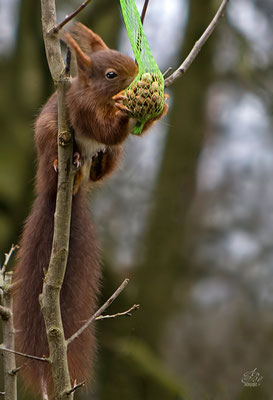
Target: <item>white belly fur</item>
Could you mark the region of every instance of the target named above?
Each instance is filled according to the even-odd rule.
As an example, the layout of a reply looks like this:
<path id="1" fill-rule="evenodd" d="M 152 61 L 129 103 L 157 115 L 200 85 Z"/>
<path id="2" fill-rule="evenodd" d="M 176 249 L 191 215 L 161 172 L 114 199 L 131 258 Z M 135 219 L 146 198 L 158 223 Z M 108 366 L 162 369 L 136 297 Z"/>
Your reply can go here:
<path id="1" fill-rule="evenodd" d="M 81 156 L 85 158 L 90 158 L 90 159 L 97 153 L 106 149 L 106 145 L 98 142 L 95 139 L 84 137 L 81 136 L 80 140 L 77 140 L 77 144 L 79 148 Z"/>

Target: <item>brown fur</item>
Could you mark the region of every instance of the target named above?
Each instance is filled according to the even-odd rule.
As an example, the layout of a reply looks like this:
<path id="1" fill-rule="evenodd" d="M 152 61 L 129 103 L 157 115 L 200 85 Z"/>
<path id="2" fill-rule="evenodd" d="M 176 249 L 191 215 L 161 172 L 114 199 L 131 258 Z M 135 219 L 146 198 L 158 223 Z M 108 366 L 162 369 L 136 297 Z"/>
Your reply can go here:
<path id="1" fill-rule="evenodd" d="M 100 278 L 99 255 L 87 200 L 88 182 L 96 182 L 112 172 L 117 165 L 122 153 L 122 143 L 129 134 L 129 118 L 128 114 L 116 108 L 112 96 L 126 88 L 137 74 L 137 67 L 132 59 L 107 47 L 100 37 L 81 24 L 77 24 L 73 32 L 74 39 L 69 33 L 64 34 L 64 39 L 74 51 L 77 59 L 78 75 L 74 79 L 66 97 L 66 101 L 70 123 L 75 135 L 75 150 L 80 154 L 82 164 L 75 181 L 71 223 L 70 246 L 66 273 L 61 293 L 61 308 L 65 334 L 67 339 L 95 312 Z M 48 347 L 43 320 L 38 300 L 42 287 L 44 272 L 48 268 L 52 241 L 57 182 L 57 174 L 53 167 L 57 165 L 57 96 L 55 92 L 43 108 L 35 124 L 35 140 L 38 156 L 38 165 L 36 177 L 36 190 L 37 196 L 25 226 L 18 256 L 18 261 L 15 273 L 14 312 L 17 333 L 16 338 L 17 350 L 35 356 L 48 356 Z M 91 366 L 95 351 L 95 341 L 92 329 L 88 329 L 68 347 L 68 360 L 72 381 L 89 381 Z M 49 394 L 53 393 L 51 373 L 47 364 L 31 360 L 19 360 L 24 363 L 21 371 L 28 387 L 41 394 L 43 384 Z M 107 80 L 105 75 L 108 70 L 115 71 L 118 75 L 115 79 Z"/>
<path id="2" fill-rule="evenodd" d="M 54 211 L 55 207 L 55 194 L 47 193 L 37 197 L 30 215 L 26 223 L 19 253 L 18 262 L 15 274 L 15 281 L 18 281 L 15 292 L 14 313 L 17 333 L 16 338 L 17 349 L 24 353 L 39 356 L 48 355 L 48 348 L 43 320 L 38 300 L 39 295 L 42 290 L 42 278 L 49 262 L 52 240 Z M 61 293 L 61 305 L 64 328 L 66 337 L 70 337 L 96 310 L 96 300 L 99 288 L 100 269 L 99 264 L 99 252 L 95 240 L 95 236 L 85 195 L 79 191 L 73 200 L 71 227 L 70 247 L 66 273 Z M 95 341 L 91 330 L 86 330 L 68 349 L 69 368 L 72 380 L 82 381 L 90 379 L 91 363 L 95 350 Z M 41 383 L 46 381 L 48 393 L 52 393 L 52 385 L 50 371 L 47 364 L 36 361 L 20 359 L 20 364 L 24 362 L 21 372 L 26 380 L 27 386 L 33 390 L 41 392 Z"/>

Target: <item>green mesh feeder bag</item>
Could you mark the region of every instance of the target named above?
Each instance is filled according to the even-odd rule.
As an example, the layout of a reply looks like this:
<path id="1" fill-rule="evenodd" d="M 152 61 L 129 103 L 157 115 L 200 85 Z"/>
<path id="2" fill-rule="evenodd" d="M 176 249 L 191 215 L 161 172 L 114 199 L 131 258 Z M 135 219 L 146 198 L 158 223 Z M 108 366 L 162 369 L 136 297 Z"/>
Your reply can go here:
<path id="1" fill-rule="evenodd" d="M 138 135 L 141 133 L 146 122 L 158 116 L 162 113 L 164 106 L 164 78 L 153 57 L 146 37 L 143 28 L 139 14 L 135 4 L 134 0 L 120 0 L 123 17 L 128 35 L 139 70 L 136 77 L 129 87 L 125 89 L 125 94 L 126 98 L 123 103 L 131 112 L 133 117 L 137 119 L 137 123 L 133 130 L 133 134 Z"/>

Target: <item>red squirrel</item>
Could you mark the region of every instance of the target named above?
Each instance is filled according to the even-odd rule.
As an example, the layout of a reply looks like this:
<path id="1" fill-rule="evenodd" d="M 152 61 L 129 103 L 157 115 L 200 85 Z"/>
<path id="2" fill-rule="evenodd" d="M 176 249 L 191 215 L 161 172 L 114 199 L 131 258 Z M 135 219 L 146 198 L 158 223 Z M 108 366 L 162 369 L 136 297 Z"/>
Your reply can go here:
<path id="1" fill-rule="evenodd" d="M 109 49 L 100 37 L 82 24 L 76 23 L 71 33 L 64 33 L 63 40 L 75 52 L 78 72 L 65 96 L 70 126 L 74 132 L 75 161 L 80 168 L 75 179 L 71 222 L 70 245 L 67 267 L 61 294 L 61 307 L 65 336 L 70 337 L 97 310 L 97 300 L 100 284 L 100 257 L 89 209 L 87 194 L 89 186 L 111 173 L 117 166 L 122 154 L 122 144 L 129 135 L 131 116 L 126 108 L 111 98 L 127 87 L 137 74 L 138 68 L 131 58 L 117 51 Z M 57 183 L 57 96 L 55 92 L 42 109 L 35 123 L 35 141 L 38 158 L 38 165 L 36 177 L 36 198 L 24 228 L 14 278 L 14 316 L 16 332 L 16 346 L 18 351 L 39 357 L 48 356 L 48 347 L 43 319 L 38 299 L 42 291 L 43 277 L 48 266 L 51 251 Z M 96 346 L 92 327 L 83 332 L 68 348 L 68 362 L 72 382 L 90 381 Z M 20 360 L 22 364 L 21 372 L 27 387 L 47 398 L 53 396 L 53 386 L 49 364 L 29 359 Z M 146 124 L 144 131 L 148 129 L 154 121 L 166 113 L 168 108 L 166 103 L 163 112 L 160 116 Z"/>

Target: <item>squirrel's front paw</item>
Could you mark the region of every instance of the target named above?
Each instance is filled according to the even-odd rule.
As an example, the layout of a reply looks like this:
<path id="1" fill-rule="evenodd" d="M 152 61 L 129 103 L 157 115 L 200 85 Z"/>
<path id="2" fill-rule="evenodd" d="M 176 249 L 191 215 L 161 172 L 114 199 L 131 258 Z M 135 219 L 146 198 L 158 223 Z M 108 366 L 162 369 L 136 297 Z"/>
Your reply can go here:
<path id="1" fill-rule="evenodd" d="M 125 106 L 124 105 L 119 103 L 115 103 L 115 107 L 118 109 L 117 113 L 123 112 L 122 113 L 128 116 L 131 116 L 132 114 L 130 110 Z"/>
<path id="2" fill-rule="evenodd" d="M 115 107 L 118 109 L 117 112 L 117 113 L 121 114 L 122 113 L 125 115 L 130 116 L 128 117 L 132 116 L 132 114 L 131 112 L 122 102 L 127 99 L 127 96 L 126 96 L 124 91 L 121 91 L 121 92 L 111 98 L 113 99 L 115 103 Z"/>
<path id="3" fill-rule="evenodd" d="M 127 97 L 124 90 L 120 92 L 112 97 L 112 99 L 116 102 L 123 101 L 127 99 Z"/>

